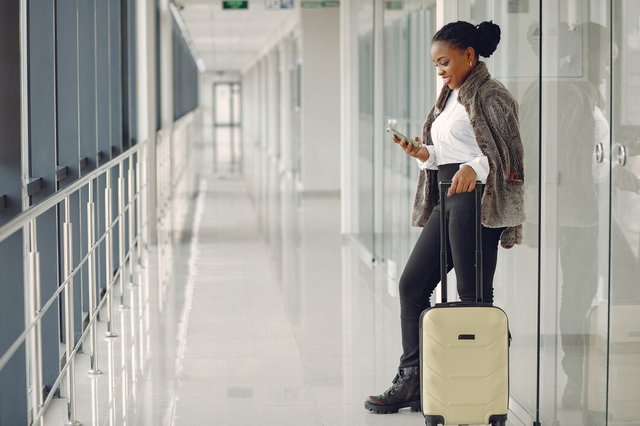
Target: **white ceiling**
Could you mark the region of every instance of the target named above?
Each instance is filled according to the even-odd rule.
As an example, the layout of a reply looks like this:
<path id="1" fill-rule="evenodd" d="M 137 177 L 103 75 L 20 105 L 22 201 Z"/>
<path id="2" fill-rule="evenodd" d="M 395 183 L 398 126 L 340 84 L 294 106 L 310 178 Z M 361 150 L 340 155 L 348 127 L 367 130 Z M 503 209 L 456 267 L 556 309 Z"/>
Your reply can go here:
<path id="1" fill-rule="evenodd" d="M 248 65 L 259 51 L 266 43 L 272 33 L 276 32 L 281 25 L 295 13 L 293 10 L 266 10 L 264 6 L 266 0 L 250 0 L 248 10 L 222 10 L 222 0 L 174 0 L 194 43 L 196 50 L 205 64 L 207 71 L 240 71 Z M 298 8 L 299 0 L 294 3 Z"/>

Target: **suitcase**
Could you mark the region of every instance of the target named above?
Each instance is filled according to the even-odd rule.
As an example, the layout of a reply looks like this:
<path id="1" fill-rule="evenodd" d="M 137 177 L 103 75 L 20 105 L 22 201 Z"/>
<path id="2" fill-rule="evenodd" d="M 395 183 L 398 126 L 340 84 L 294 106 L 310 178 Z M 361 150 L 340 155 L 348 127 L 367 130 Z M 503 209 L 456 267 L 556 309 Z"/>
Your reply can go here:
<path id="1" fill-rule="evenodd" d="M 442 302 L 423 311 L 420 317 L 420 350 L 421 404 L 427 426 L 455 424 L 480 424 L 505 425 L 508 411 L 509 391 L 509 341 L 508 318 L 503 310 L 482 301 L 482 267 L 480 207 L 481 197 L 481 183 L 477 181 L 475 195 L 476 225 L 476 302 L 447 302 L 447 261 L 444 205 L 446 191 L 452 182 L 443 180 L 440 184 L 441 228 L 441 288 Z"/>

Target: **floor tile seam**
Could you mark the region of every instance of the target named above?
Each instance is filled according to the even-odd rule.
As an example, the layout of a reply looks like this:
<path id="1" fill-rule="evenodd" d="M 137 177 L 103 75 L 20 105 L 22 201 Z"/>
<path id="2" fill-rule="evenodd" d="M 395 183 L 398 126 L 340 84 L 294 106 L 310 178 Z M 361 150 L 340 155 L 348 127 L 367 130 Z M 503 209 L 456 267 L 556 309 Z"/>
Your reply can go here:
<path id="1" fill-rule="evenodd" d="M 170 413 L 170 426 L 174 424 L 176 408 L 176 400 L 178 393 L 178 386 L 180 378 L 180 369 L 183 364 L 186 343 L 190 319 L 192 312 L 193 292 L 195 284 L 189 279 L 187 286 L 185 300 L 185 304 L 183 308 L 183 314 L 187 316 L 182 322 L 184 326 L 181 337 L 180 346 L 177 352 L 177 363 L 176 374 L 173 381 L 173 387 L 172 391 L 173 395 Z M 189 265 L 187 269 L 187 277 L 193 277 L 198 273 L 192 269 L 197 268 L 199 259 L 201 252 L 195 248 L 198 248 L 200 228 L 206 206 L 206 199 L 208 179 L 203 177 L 199 180 L 197 196 L 195 202 L 195 213 L 192 227 L 191 246 L 190 256 L 197 256 L 197 258 L 189 261 Z"/>

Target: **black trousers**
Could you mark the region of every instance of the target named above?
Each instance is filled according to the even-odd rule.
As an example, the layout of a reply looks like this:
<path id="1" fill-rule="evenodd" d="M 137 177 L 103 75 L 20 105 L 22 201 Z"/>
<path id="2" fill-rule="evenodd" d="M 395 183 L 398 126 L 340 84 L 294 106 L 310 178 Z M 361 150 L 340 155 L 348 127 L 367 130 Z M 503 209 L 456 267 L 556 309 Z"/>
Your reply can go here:
<path id="1" fill-rule="evenodd" d="M 403 352 L 400 362 L 400 367 L 419 366 L 419 317 L 423 310 L 430 306 L 429 301 L 432 293 L 440 281 L 440 224 L 441 206 L 437 205 L 433 211 L 423 229 L 405 267 L 399 282 L 399 289 L 401 309 L 401 325 Z M 455 269 L 458 293 L 462 301 L 476 301 L 475 260 L 475 196 L 474 192 L 456 194 L 447 198 L 445 205 L 446 227 L 448 234 L 447 261 L 447 271 Z M 482 226 L 483 273 L 483 290 L 484 302 L 493 303 L 493 277 L 495 272 L 499 239 L 504 228 L 489 228 Z M 459 164 L 447 164 L 439 167 L 438 180 L 450 180 L 459 168 Z"/>

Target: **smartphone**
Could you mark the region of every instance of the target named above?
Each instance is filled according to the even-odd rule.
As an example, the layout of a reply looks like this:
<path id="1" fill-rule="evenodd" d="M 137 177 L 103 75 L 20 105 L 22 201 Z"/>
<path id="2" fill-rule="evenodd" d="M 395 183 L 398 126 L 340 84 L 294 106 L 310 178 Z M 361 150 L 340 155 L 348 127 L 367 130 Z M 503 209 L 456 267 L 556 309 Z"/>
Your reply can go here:
<path id="1" fill-rule="evenodd" d="M 386 131 L 392 134 L 395 134 L 399 139 L 403 139 L 408 141 L 412 144 L 414 148 L 419 148 L 420 144 L 414 140 L 407 137 L 392 127 L 387 127 Z"/>

